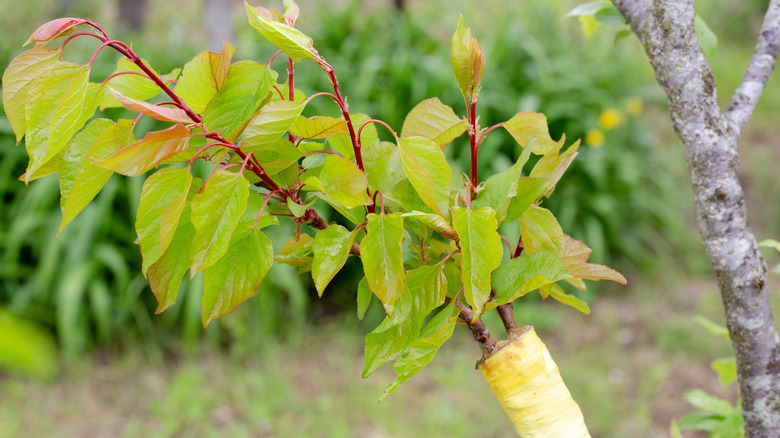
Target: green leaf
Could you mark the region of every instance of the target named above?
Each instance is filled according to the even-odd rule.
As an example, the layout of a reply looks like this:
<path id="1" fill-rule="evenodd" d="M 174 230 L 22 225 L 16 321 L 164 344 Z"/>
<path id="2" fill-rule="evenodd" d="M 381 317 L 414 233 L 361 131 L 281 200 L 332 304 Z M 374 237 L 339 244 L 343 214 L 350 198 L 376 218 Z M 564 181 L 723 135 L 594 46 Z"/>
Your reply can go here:
<path id="1" fill-rule="evenodd" d="M 717 37 L 702 18 L 696 13 L 694 23 L 694 27 L 697 38 L 702 51 L 707 57 L 712 57 L 717 46 Z"/>
<path id="2" fill-rule="evenodd" d="M 459 118 L 450 107 L 443 104 L 438 98 L 434 97 L 421 102 L 413 108 L 405 118 L 401 133 L 401 138 L 408 138 L 414 136 L 418 136 L 430 139 L 442 149 L 443 149 L 451 142 L 465 132 L 467 128 L 467 124 L 465 120 Z"/>
<path id="3" fill-rule="evenodd" d="M 262 107 L 258 113 L 251 119 L 244 132 L 242 145 L 242 149 L 248 152 L 261 151 L 263 145 L 274 142 L 283 136 L 294 124 L 302 112 L 309 100 L 300 103 L 287 101 L 279 101 L 271 102 Z"/>
<path id="4" fill-rule="evenodd" d="M 53 51 L 40 45 L 36 46 L 20 54 L 13 59 L 4 71 L 2 78 L 2 93 L 4 110 L 15 134 L 18 145 L 27 129 L 26 114 L 27 92 L 34 79 L 54 66 L 58 64 L 59 55 L 63 52 L 59 49 Z"/>
<path id="5" fill-rule="evenodd" d="M 359 169 L 355 163 L 337 155 L 328 155 L 318 177 L 308 177 L 304 183 L 311 190 L 321 191 L 328 195 L 332 200 L 348 208 L 371 204 L 372 200 L 367 193 L 368 182 L 365 174 Z"/>
<path id="6" fill-rule="evenodd" d="M 158 260 L 167 249 L 177 228 L 192 181 L 192 177 L 188 168 L 168 167 L 153 173 L 144 183 L 141 194 L 135 226 L 139 239 L 143 261 L 142 272 L 145 273 L 150 265 Z"/>
<path id="7" fill-rule="evenodd" d="M 259 286 L 272 266 L 274 261 L 272 242 L 257 228 L 252 226 L 252 222 L 244 222 L 236 226 L 224 255 L 213 265 L 204 270 L 204 292 L 201 302 L 203 311 L 202 320 L 204 327 L 208 327 L 211 322 L 223 315 L 232 311 L 245 300 L 255 295 Z"/>
<path id="8" fill-rule="evenodd" d="M 392 368 L 399 375 L 387 387 L 380 401 L 395 390 L 430 363 L 439 349 L 453 334 L 459 310 L 453 301 L 429 321 L 420 332 L 419 338 L 412 341 L 406 350 L 396 361 Z"/>
<path id="9" fill-rule="evenodd" d="M 519 218 L 521 214 L 525 212 L 528 208 L 542 197 L 549 187 L 550 180 L 546 178 L 524 177 L 520 177 L 517 183 L 517 196 L 511 199 L 507 208 L 507 215 L 504 222 L 511 222 Z"/>
<path id="10" fill-rule="evenodd" d="M 779 241 L 772 239 L 766 239 L 758 243 L 758 246 L 763 247 L 773 248 L 779 252 L 780 252 L 780 241 Z"/>
<path id="11" fill-rule="evenodd" d="M 200 53 L 184 65 L 181 76 L 177 83 L 174 91 L 194 112 L 201 113 L 205 110 L 208 104 L 225 85 L 230 67 L 231 60 L 236 48 L 227 42 L 223 42 L 223 49 L 221 53 L 206 51 Z"/>
<path id="12" fill-rule="evenodd" d="M 348 134 L 339 134 L 329 138 L 328 143 L 332 146 L 333 150 L 337 152 L 345 158 L 355 160 L 354 150 L 351 138 Z M 364 127 L 360 134 L 361 150 L 377 143 L 379 139 L 377 130 L 375 124 L 369 124 Z M 371 117 L 365 114 L 349 114 L 357 136 L 357 131 L 362 124 L 371 119 Z M 364 157 L 364 162 L 368 161 Z"/>
<path id="13" fill-rule="evenodd" d="M 405 218 L 409 217 L 418 220 L 444 237 L 452 239 L 456 239 L 457 235 L 445 218 L 437 214 L 424 213 L 418 211 L 414 211 L 409 213 L 405 213 L 401 216 Z"/>
<path id="14" fill-rule="evenodd" d="M 352 223 L 354 225 L 358 225 L 365 222 L 366 214 L 366 210 L 363 206 L 359 206 L 351 208 L 347 208 L 332 199 L 322 192 L 318 192 L 314 194 L 327 203 L 339 213 Z"/>
<path id="15" fill-rule="evenodd" d="M 308 209 L 316 202 L 316 198 L 312 200 L 312 201 L 302 205 L 297 203 L 289 196 L 287 199 L 287 206 L 290 212 L 297 218 L 303 217 Z"/>
<path id="16" fill-rule="evenodd" d="M 126 108 L 132 111 L 139 112 L 158 120 L 169 122 L 192 123 L 192 121 L 184 110 L 177 107 L 169 107 L 159 106 L 143 101 L 130 98 L 122 95 L 118 91 L 112 90 L 110 91 L 119 102 Z"/>
<path id="17" fill-rule="evenodd" d="M 299 272 L 310 271 L 313 258 L 313 252 L 312 250 L 313 238 L 307 234 L 301 233 L 300 235 L 290 237 L 280 250 L 275 257 L 276 262 L 286 264 L 299 268 Z"/>
<path id="18" fill-rule="evenodd" d="M 312 275 L 318 295 L 321 297 L 326 287 L 337 273 L 341 270 L 350 254 L 351 249 L 356 237 L 356 233 L 350 231 L 339 225 L 334 224 L 329 227 L 317 233 L 312 244 L 312 248 L 314 257 L 312 264 Z"/>
<path id="19" fill-rule="evenodd" d="M 564 17 L 576 17 L 590 15 L 594 15 L 600 11 L 604 9 L 612 7 L 611 3 L 604 1 L 598 1 L 594 2 L 591 2 L 579 5 L 572 10 L 567 13 Z"/>
<path id="20" fill-rule="evenodd" d="M 363 373 L 364 378 L 371 374 L 381 365 L 402 356 L 411 343 L 420 337 L 422 325 L 428 313 L 443 303 L 447 288 L 446 277 L 443 272 L 441 264 L 431 266 L 424 266 L 411 270 L 407 274 L 407 281 L 404 294 L 397 301 L 395 312 L 387 317 L 379 326 L 366 337 L 366 363 Z M 367 277 L 370 286 L 370 277 Z"/>
<path id="21" fill-rule="evenodd" d="M 730 335 L 726 327 L 716 323 L 701 315 L 694 316 L 694 321 L 704 328 L 707 332 L 711 334 L 716 336 L 720 336 L 726 339 L 730 339 Z"/>
<path id="22" fill-rule="evenodd" d="M 84 209 L 104 186 L 113 174 L 112 171 L 96 165 L 92 160 L 106 158 L 132 141 L 132 120 L 121 119 L 116 123 L 107 119 L 95 119 L 73 138 L 65 152 L 59 175 L 60 182 L 62 218 L 58 233 Z"/>
<path id="23" fill-rule="evenodd" d="M 634 32 L 629 28 L 627 29 L 623 29 L 616 33 L 613 43 L 615 46 L 621 40 L 631 35 Z"/>
<path id="24" fill-rule="evenodd" d="M 365 277 L 362 277 L 358 285 L 357 292 L 357 313 L 358 319 L 363 320 L 363 319 L 370 304 L 373 295 L 370 289 L 369 289 L 367 281 Z"/>
<path id="25" fill-rule="evenodd" d="M 289 132 L 294 136 L 309 139 L 323 139 L 331 137 L 335 135 L 348 135 L 348 130 L 346 121 L 344 120 L 326 116 L 317 116 L 309 118 L 299 116 L 289 128 Z"/>
<path id="26" fill-rule="evenodd" d="M 678 425 L 682 429 L 701 431 L 719 431 L 723 429 L 725 425 L 724 423 L 725 418 L 723 416 L 714 414 L 707 412 L 692 412 L 685 415 L 679 420 Z"/>
<path id="27" fill-rule="evenodd" d="M 565 279 L 570 276 L 557 255 L 549 252 L 541 252 L 533 254 L 526 254 L 503 263 L 492 273 L 491 283 L 497 294 L 485 309 L 489 310 L 504 303 L 510 302 L 544 285 Z"/>
<path id="28" fill-rule="evenodd" d="M 579 145 L 579 140 L 572 145 L 563 153 L 559 154 L 559 151 L 565 141 L 565 137 L 562 137 L 555 149 L 551 150 L 539 160 L 530 173 L 529 177 L 543 177 L 549 180 L 547 189 L 544 195 L 549 196 L 552 192 L 565 171 L 577 156 L 577 152 Z"/>
<path id="29" fill-rule="evenodd" d="M 286 138 L 280 138 L 275 141 L 261 146 L 252 150 L 254 156 L 267 174 L 272 175 L 276 174 L 286 169 L 297 162 L 303 155 L 297 147 Z"/>
<path id="30" fill-rule="evenodd" d="M 265 16 L 245 2 L 245 6 L 248 17 L 249 24 L 256 29 L 270 42 L 275 45 L 296 62 L 306 59 L 312 59 L 319 63 L 325 63 L 319 56 L 314 48 L 312 39 L 302 33 L 298 30 L 286 24 L 273 21 Z"/>
<path id="31" fill-rule="evenodd" d="M 189 258 L 189 248 L 195 233 L 195 229 L 191 221 L 191 215 L 192 211 L 190 199 L 195 195 L 202 185 L 202 180 L 196 179 L 192 183 L 188 196 L 188 200 L 184 205 L 181 215 L 172 238 L 166 250 L 158 260 L 149 266 L 146 272 L 152 290 L 158 302 L 156 313 L 160 313 L 175 303 L 179 287 L 182 279 L 190 265 Z"/>
<path id="32" fill-rule="evenodd" d="M 448 211 L 452 178 L 451 169 L 442 151 L 432 140 L 421 137 L 400 138 L 398 145 L 403 165 L 404 172 L 415 189 L 427 206 L 437 213 L 444 214 Z"/>
<path id="33" fill-rule="evenodd" d="M 695 389 L 685 394 L 686 400 L 693 406 L 701 410 L 717 414 L 725 417 L 731 414 L 734 408 L 728 401 L 719 398 L 699 389 Z"/>
<path id="34" fill-rule="evenodd" d="M 467 208 L 453 207 L 453 226 L 460 239 L 461 257 L 462 279 L 464 286 L 464 294 L 467 303 L 474 308 L 474 319 L 478 318 L 491 293 L 491 273 L 500 265 L 503 254 L 503 250 L 497 228 L 497 224 L 494 210 L 488 207 L 484 207 L 474 210 Z"/>
<path id="35" fill-rule="evenodd" d="M 257 110 L 257 104 L 263 100 L 276 79 L 276 73 L 267 66 L 251 61 L 240 61 L 231 65 L 228 71 L 224 86 L 218 90 L 206 107 L 203 113 L 203 122 L 207 129 L 225 136 L 229 136 L 241 127 Z"/>
<path id="36" fill-rule="evenodd" d="M 191 135 L 188 129 L 182 124 L 177 124 L 169 128 L 161 131 L 148 132 L 143 139 L 135 142 L 117 151 L 105 159 L 92 159 L 95 163 L 103 167 L 128 176 L 137 176 L 155 167 L 164 161 L 180 153 L 187 151 Z"/>
<path id="37" fill-rule="evenodd" d="M 711 363 L 711 367 L 718 375 L 721 384 L 725 387 L 736 381 L 738 376 L 735 357 L 734 356 L 717 359 Z"/>
<path id="38" fill-rule="evenodd" d="M 566 294 L 562 288 L 557 284 L 546 284 L 539 288 L 541 295 L 545 298 L 549 296 L 561 303 L 574 308 L 585 314 L 590 314 L 590 308 L 586 302 L 570 294 Z"/>
<path id="39" fill-rule="evenodd" d="M 406 179 L 400 154 L 399 149 L 396 144 L 388 142 L 376 142 L 361 149 L 369 185 L 372 192 L 379 190 L 386 194 L 401 181 Z"/>
<path id="40" fill-rule="evenodd" d="M 678 424 L 675 420 L 672 420 L 671 424 L 670 425 L 670 434 L 672 438 L 684 438 L 682 435 L 680 428 Z"/>
<path id="41" fill-rule="evenodd" d="M 524 153 L 514 165 L 505 171 L 494 175 L 486 180 L 477 198 L 472 201 L 472 208 L 490 207 L 496 211 L 496 219 L 498 223 L 504 222 L 507 217 L 507 213 L 512 202 L 519 194 L 524 198 L 527 192 L 518 192 L 518 185 L 521 179 L 521 175 L 523 167 L 529 156 L 527 148 Z"/>
<path id="42" fill-rule="evenodd" d="M 109 91 L 114 91 L 118 92 L 122 95 L 137 100 L 147 100 L 161 93 L 161 88 L 148 77 L 139 66 L 126 58 L 123 57 L 118 60 L 116 69 L 113 73 L 128 72 L 133 72 L 142 74 L 124 74 L 116 76 L 110 79 L 105 87 Z M 180 70 L 176 69 L 165 75 L 160 75 L 157 71 L 152 68 L 145 59 L 140 61 L 155 74 L 160 77 L 166 85 L 171 85 L 178 75 Z M 112 107 L 120 107 L 123 105 L 109 92 L 102 94 L 102 99 L 99 106 L 101 110 Z"/>
<path id="43" fill-rule="evenodd" d="M 610 4 L 609 6 L 600 10 L 595 14 L 594 13 L 594 18 L 600 23 L 615 25 L 621 25 L 626 24 L 626 20 L 617 8 Z"/>
<path id="44" fill-rule="evenodd" d="M 544 114 L 532 112 L 521 112 L 516 114 L 502 125 L 521 146 L 525 147 L 531 144 L 532 152 L 541 155 L 545 154 L 556 148 L 557 144 L 550 136 L 546 117 Z"/>
<path id="45" fill-rule="evenodd" d="M 27 91 L 25 114 L 27 130 L 25 134 L 27 148 L 30 159 L 26 174 L 32 175 L 39 167 L 59 154 L 76 132 L 80 130 L 95 111 L 98 86 L 89 84 L 89 71 L 86 66 L 76 66 L 60 62 L 58 69 L 50 69 L 33 80 Z"/>
<path id="46" fill-rule="evenodd" d="M 366 236 L 361 242 L 360 252 L 364 271 L 370 290 L 380 299 L 389 315 L 393 314 L 393 303 L 404 293 L 405 277 L 403 263 L 403 219 L 400 212 L 386 215 L 367 214 Z"/>
<path id="47" fill-rule="evenodd" d="M 455 33 L 452 38 L 451 63 L 458 84 L 467 102 L 476 102 L 479 88 L 485 64 L 481 46 L 472 35 L 470 29 L 466 28 L 463 23 L 463 19 L 461 14 Z"/>
<path id="48" fill-rule="evenodd" d="M 231 236 L 247 206 L 247 200 L 249 193 L 249 182 L 242 174 L 221 170 L 214 173 L 206 183 L 201 193 L 194 196 L 192 203 L 192 222 L 196 230 L 190 249 L 191 278 L 200 270 L 214 265 L 228 250 L 231 240 Z"/>
<path id="49" fill-rule="evenodd" d="M 565 235 L 553 214 L 548 209 L 532 205 L 526 209 L 520 217 L 521 232 L 525 248 L 525 252 L 532 254 L 537 252 L 548 251 L 558 254 L 562 252 L 565 244 Z"/>

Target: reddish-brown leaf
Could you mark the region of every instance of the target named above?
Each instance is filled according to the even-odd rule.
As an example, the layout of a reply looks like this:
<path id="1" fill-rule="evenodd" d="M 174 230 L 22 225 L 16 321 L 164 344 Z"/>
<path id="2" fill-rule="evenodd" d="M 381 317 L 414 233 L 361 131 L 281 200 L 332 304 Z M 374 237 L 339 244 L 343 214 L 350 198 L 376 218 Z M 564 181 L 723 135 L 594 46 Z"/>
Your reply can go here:
<path id="1" fill-rule="evenodd" d="M 25 45 L 31 42 L 44 43 L 52 40 L 60 36 L 63 36 L 72 33 L 75 27 L 88 21 L 88 20 L 77 18 L 60 18 L 47 22 L 36 29 L 25 44 Z"/>
<path id="2" fill-rule="evenodd" d="M 98 165 L 128 176 L 134 176 L 139 175 L 155 167 L 165 160 L 188 149 L 190 134 L 189 130 L 180 123 L 164 130 L 147 133 L 143 139 L 125 147 L 103 160 L 94 160 Z"/>
<path id="3" fill-rule="evenodd" d="M 124 107 L 130 110 L 145 114 L 158 120 L 169 122 L 192 123 L 192 121 L 187 115 L 185 111 L 179 108 L 164 107 L 155 105 L 144 101 L 131 98 L 123 95 L 115 90 L 110 91 Z"/>

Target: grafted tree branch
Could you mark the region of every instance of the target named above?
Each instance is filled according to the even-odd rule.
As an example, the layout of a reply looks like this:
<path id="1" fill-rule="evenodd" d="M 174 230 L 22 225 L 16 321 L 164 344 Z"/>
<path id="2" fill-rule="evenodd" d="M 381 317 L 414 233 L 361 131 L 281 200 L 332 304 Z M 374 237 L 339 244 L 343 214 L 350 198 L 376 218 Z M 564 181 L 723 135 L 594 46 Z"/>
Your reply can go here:
<path id="1" fill-rule="evenodd" d="M 714 78 L 694 34 L 694 0 L 612 0 L 626 18 L 645 50 L 659 83 L 666 92 L 673 126 L 684 147 L 695 200 L 697 219 L 705 248 L 718 278 L 728 327 L 737 361 L 746 437 L 780 437 L 780 343 L 771 310 L 766 285 L 766 265 L 758 249 L 756 241 L 747 224 L 744 196 L 737 174 L 739 165 L 738 140 L 755 107 L 775 64 L 780 38 L 780 0 L 771 1 L 752 60 L 745 76 L 734 95 L 725 113 L 720 112 Z"/>

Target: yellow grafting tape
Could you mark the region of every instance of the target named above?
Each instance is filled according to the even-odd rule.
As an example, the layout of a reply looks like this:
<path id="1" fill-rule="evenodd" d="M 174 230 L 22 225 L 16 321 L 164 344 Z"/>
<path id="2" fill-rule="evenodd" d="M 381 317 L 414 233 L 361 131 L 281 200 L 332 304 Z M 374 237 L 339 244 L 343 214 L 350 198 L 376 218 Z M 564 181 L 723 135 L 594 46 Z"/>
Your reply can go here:
<path id="1" fill-rule="evenodd" d="M 481 371 L 522 438 L 590 438 L 582 413 L 562 380 L 558 368 L 547 349 L 532 327 L 528 327 L 503 347 L 479 365 Z"/>

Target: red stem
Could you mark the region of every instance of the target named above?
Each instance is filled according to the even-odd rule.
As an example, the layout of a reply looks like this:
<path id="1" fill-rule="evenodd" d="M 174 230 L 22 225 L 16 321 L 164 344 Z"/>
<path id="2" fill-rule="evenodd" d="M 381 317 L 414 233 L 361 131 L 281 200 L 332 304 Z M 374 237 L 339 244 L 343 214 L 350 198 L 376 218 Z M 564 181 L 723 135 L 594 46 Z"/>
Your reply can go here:
<path id="1" fill-rule="evenodd" d="M 288 93 L 290 103 L 291 102 L 294 102 L 295 93 L 294 82 L 294 62 L 292 58 L 288 58 Z M 288 132 L 288 138 L 291 143 L 295 143 L 295 136 Z"/>
<path id="2" fill-rule="evenodd" d="M 478 146 L 477 142 L 476 111 L 476 101 L 472 101 L 470 106 L 469 117 L 469 131 L 471 155 L 471 191 L 473 195 L 478 184 L 477 171 L 477 152 Z"/>
<path id="3" fill-rule="evenodd" d="M 349 115 L 347 106 L 338 86 L 338 82 L 333 69 L 331 66 L 326 64 L 324 68 L 332 84 L 340 108 L 346 122 L 352 143 L 357 165 L 360 170 L 364 172 L 364 167 L 362 158 L 360 140 L 356 135 L 353 124 Z"/>

